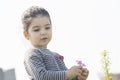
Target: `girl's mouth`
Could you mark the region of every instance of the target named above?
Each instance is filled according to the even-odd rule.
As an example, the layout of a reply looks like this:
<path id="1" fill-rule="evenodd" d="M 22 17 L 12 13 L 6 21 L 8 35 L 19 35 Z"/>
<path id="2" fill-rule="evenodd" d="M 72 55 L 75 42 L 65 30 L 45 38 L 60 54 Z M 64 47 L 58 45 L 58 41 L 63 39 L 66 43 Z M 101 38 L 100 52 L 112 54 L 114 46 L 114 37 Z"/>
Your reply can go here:
<path id="1" fill-rule="evenodd" d="M 41 38 L 41 40 L 47 40 L 49 38 Z"/>

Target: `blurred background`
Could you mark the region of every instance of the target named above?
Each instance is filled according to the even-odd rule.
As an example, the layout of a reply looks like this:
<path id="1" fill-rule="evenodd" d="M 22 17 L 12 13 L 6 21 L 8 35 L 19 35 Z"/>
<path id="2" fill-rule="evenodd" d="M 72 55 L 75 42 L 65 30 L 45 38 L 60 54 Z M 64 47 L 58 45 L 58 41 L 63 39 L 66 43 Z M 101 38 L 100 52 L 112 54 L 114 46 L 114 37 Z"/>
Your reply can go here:
<path id="1" fill-rule="evenodd" d="M 109 53 L 110 61 L 111 62 L 110 67 L 110 72 L 119 76 L 120 70 L 119 58 L 120 56 L 120 0 L 11 0 L 3 0 L 1 1 L 0 2 L 0 54 L 0 63 L 1 73 L 5 73 L 8 70 L 13 70 L 12 74 L 13 72 L 14 79 L 12 78 L 11 80 L 29 80 L 28 76 L 24 68 L 23 62 L 24 56 L 25 51 L 29 48 L 30 44 L 24 37 L 22 33 L 23 29 L 22 30 L 21 16 L 24 11 L 31 6 L 35 5 L 45 7 L 43 8 L 47 9 L 51 16 L 53 28 L 53 36 L 52 40 L 48 46 L 49 50 L 55 51 L 64 56 L 65 58 L 64 60 L 67 67 L 69 68 L 74 65 L 77 65 L 75 60 L 82 60 L 82 62 L 86 64 L 88 69 L 89 69 L 90 73 L 88 80 L 100 80 L 100 77 L 103 72 L 101 66 L 101 52 L 106 49 Z"/>

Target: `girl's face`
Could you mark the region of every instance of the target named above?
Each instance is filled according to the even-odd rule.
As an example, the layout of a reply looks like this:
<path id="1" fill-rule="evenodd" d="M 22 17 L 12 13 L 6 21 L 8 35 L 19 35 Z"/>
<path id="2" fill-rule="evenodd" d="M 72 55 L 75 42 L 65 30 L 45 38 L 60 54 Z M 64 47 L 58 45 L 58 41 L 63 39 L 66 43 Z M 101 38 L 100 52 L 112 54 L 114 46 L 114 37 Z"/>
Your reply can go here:
<path id="1" fill-rule="evenodd" d="M 52 35 L 52 26 L 48 17 L 46 16 L 38 16 L 34 18 L 33 18 L 30 25 L 28 29 L 28 32 L 24 32 L 25 37 L 29 40 L 30 40 L 31 44 L 36 47 L 45 48 L 47 48 L 47 45 L 51 39 Z"/>

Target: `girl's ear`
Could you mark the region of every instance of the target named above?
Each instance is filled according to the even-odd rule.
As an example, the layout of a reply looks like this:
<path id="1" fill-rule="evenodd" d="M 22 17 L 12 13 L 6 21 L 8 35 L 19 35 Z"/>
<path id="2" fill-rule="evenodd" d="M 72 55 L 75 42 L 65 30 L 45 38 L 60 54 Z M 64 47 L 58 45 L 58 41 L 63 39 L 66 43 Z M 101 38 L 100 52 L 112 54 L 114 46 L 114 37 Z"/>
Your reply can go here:
<path id="1" fill-rule="evenodd" d="M 24 31 L 23 33 L 25 38 L 28 40 L 29 40 L 29 35 L 27 31 Z"/>

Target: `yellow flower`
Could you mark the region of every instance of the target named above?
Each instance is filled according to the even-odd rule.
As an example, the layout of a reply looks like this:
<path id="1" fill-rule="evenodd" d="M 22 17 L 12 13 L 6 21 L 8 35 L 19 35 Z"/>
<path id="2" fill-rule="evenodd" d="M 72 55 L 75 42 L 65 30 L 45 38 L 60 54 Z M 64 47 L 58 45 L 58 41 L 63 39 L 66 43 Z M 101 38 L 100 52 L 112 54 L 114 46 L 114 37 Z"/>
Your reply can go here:
<path id="1" fill-rule="evenodd" d="M 104 56 L 106 56 L 108 52 L 105 50 L 102 52 L 103 57 Z"/>
<path id="2" fill-rule="evenodd" d="M 104 79 L 107 80 L 112 80 L 112 77 L 110 76 L 104 76 Z"/>
<path id="3" fill-rule="evenodd" d="M 110 63 L 108 53 L 105 49 L 102 53 L 102 60 L 101 58 L 102 63 L 102 67 L 104 71 L 104 80 L 112 80 L 112 76 L 110 74 L 109 69 L 110 71 L 109 65 Z"/>

